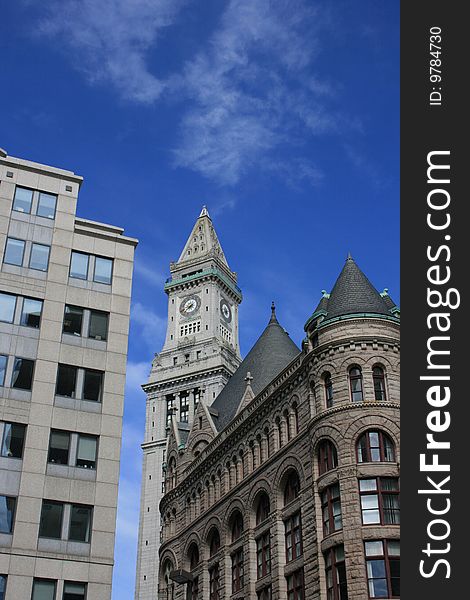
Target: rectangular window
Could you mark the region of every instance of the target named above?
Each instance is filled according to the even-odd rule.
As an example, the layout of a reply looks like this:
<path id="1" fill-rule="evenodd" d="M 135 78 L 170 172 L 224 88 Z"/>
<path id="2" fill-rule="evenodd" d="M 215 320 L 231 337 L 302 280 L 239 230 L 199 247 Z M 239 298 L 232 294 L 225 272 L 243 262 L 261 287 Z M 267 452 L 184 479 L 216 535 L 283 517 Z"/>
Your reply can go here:
<path id="1" fill-rule="evenodd" d="M 51 580 L 38 579 L 34 579 L 33 583 L 33 587 L 31 600 L 56 600 L 56 582 Z"/>
<path id="2" fill-rule="evenodd" d="M 76 462 L 76 466 L 91 469 L 96 469 L 97 442 L 97 438 L 93 436 L 79 434 L 78 441 L 77 455 Z"/>
<path id="3" fill-rule="evenodd" d="M 187 423 L 188 422 L 189 414 L 189 396 L 186 394 L 182 394 L 180 398 L 180 421 L 183 422 Z"/>
<path id="4" fill-rule="evenodd" d="M 270 573 L 271 569 L 270 542 L 270 532 L 268 531 L 256 540 L 257 550 L 257 575 L 258 579 Z"/>
<path id="5" fill-rule="evenodd" d="M 71 505 L 71 512 L 69 534 L 68 539 L 71 541 L 90 542 L 91 533 L 91 529 L 92 507 L 83 505 Z"/>
<path id="6" fill-rule="evenodd" d="M 56 208 L 57 196 L 44 192 L 40 192 L 39 197 L 37 211 L 37 215 L 43 217 L 50 219 L 55 219 L 55 214 Z"/>
<path id="7" fill-rule="evenodd" d="M 29 214 L 31 211 L 32 202 L 33 194 L 33 190 L 17 186 L 15 190 L 14 200 L 13 205 L 13 210 Z"/>
<path id="8" fill-rule="evenodd" d="M 397 478 L 372 478 L 359 480 L 359 485 L 361 504 L 362 520 L 363 524 L 380 524 L 384 525 L 393 524 L 400 524 L 399 486 Z"/>
<path id="9" fill-rule="evenodd" d="M 174 407 L 174 396 L 167 396 L 166 399 L 166 405 L 167 403 L 166 410 L 166 427 L 169 427 L 171 422 L 171 416 L 172 410 Z"/>
<path id="10" fill-rule="evenodd" d="M 65 582 L 64 585 L 63 600 L 85 600 L 86 596 L 86 584 L 82 583 L 69 582 Z"/>
<path id="11" fill-rule="evenodd" d="M 70 272 L 70 277 L 79 279 L 86 280 L 88 276 L 89 256 L 88 254 L 72 251 L 71 255 Z"/>
<path id="12" fill-rule="evenodd" d="M 244 584 L 244 574 L 243 553 L 243 549 L 240 549 L 234 553 L 231 558 L 232 562 L 232 594 L 239 591 L 243 588 Z"/>
<path id="13" fill-rule="evenodd" d="M 25 241 L 12 238 L 7 238 L 4 257 L 4 263 L 18 266 L 22 266 L 23 262 L 24 253 L 25 247 Z"/>
<path id="14" fill-rule="evenodd" d="M 7 356 L 1 355 L 0 356 L 0 386 L 4 386 L 5 382 L 5 376 L 7 364 Z"/>
<path id="15" fill-rule="evenodd" d="M 23 454 L 23 450 L 26 430 L 26 426 L 22 424 L 5 422 L 1 450 L 1 456 L 21 459 Z"/>
<path id="16" fill-rule="evenodd" d="M 90 313 L 90 317 L 89 330 L 88 337 L 93 339 L 106 341 L 108 332 L 108 320 L 109 316 L 108 313 L 97 311 L 92 310 Z"/>
<path id="17" fill-rule="evenodd" d="M 219 573 L 219 565 L 218 563 L 214 565 L 209 569 L 209 585 L 210 583 L 209 592 L 209 600 L 220 600 L 219 583 L 220 574 Z"/>
<path id="18" fill-rule="evenodd" d="M 69 461 L 70 433 L 65 431 L 51 430 L 48 455 L 48 462 L 56 464 L 67 465 Z"/>
<path id="19" fill-rule="evenodd" d="M 43 500 L 41 514 L 39 530 L 39 537 L 51 538 L 60 540 L 62 531 L 63 511 L 63 503 L 47 500 Z"/>
<path id="20" fill-rule="evenodd" d="M 20 325 L 35 328 L 40 328 L 40 323 L 43 305 L 43 301 L 35 299 L 29 298 L 24 298 L 21 316 Z"/>
<path id="21" fill-rule="evenodd" d="M 63 327 L 63 333 L 65 333 L 77 336 L 81 336 L 84 310 L 82 308 L 70 305 L 66 305 L 65 307 Z"/>
<path id="22" fill-rule="evenodd" d="M 16 302 L 17 298 L 15 295 L 4 293 L 0 293 L 0 321 L 2 322 L 13 323 L 16 306 Z"/>
<path id="23" fill-rule="evenodd" d="M 12 387 L 18 389 L 31 390 L 33 381 L 34 361 L 32 360 L 21 358 L 16 357 L 15 359 L 12 377 Z"/>
<path id="24" fill-rule="evenodd" d="M 47 271 L 48 269 L 49 258 L 50 250 L 50 246 L 45 245 L 41 244 L 33 243 L 31 249 L 31 253 L 30 257 L 29 266 L 32 269 L 43 271 Z"/>
<path id="25" fill-rule="evenodd" d="M 103 381 L 103 372 L 92 370 L 86 369 L 84 373 L 83 399 L 92 401 L 101 402 L 102 395 Z"/>
<path id="26" fill-rule="evenodd" d="M 57 374 L 56 395 L 74 398 L 76 397 L 76 388 L 77 372 L 77 368 L 73 366 L 59 364 Z"/>
<path id="27" fill-rule="evenodd" d="M 376 540 L 364 542 L 366 562 L 369 598 L 391 598 L 400 597 L 400 544 L 399 540 Z"/>
<path id="28" fill-rule="evenodd" d="M 95 265 L 93 279 L 96 282 L 107 284 L 111 284 L 112 280 L 112 276 L 113 260 L 111 259 L 99 257 L 95 257 Z"/>
<path id="29" fill-rule="evenodd" d="M 5 596 L 6 586 L 7 576 L 5 575 L 0 575 L 0 600 L 4 600 Z"/>
<path id="30" fill-rule="evenodd" d="M 8 496 L 0 495 L 0 533 L 4 533 L 8 534 L 12 533 L 13 529 L 14 515 L 16 503 L 16 498 Z"/>
<path id="31" fill-rule="evenodd" d="M 303 569 L 297 571 L 286 577 L 287 583 L 287 600 L 304 600 L 305 596 L 304 586 L 304 582 Z"/>
<path id="32" fill-rule="evenodd" d="M 323 523 L 323 531 L 325 536 L 329 535 L 329 534 L 339 530 L 342 528 L 342 517 L 339 482 L 330 486 L 321 492 Z"/>
<path id="33" fill-rule="evenodd" d="M 301 556 L 302 552 L 302 541 L 301 526 L 300 513 L 296 513 L 284 521 L 285 529 L 285 538 L 286 562 L 289 562 Z"/>
<path id="34" fill-rule="evenodd" d="M 327 600 L 348 600 L 347 583 L 344 550 L 344 545 L 338 545 L 328 550 L 324 555 L 326 570 Z"/>

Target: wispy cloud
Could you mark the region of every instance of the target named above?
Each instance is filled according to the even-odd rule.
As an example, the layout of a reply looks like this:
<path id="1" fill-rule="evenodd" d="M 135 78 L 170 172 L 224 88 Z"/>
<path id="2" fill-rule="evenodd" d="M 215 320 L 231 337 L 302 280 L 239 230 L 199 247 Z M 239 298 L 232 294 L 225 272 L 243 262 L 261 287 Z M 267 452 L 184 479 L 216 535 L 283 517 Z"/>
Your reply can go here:
<path id="1" fill-rule="evenodd" d="M 142 340 L 146 343 L 150 350 L 155 351 L 155 348 L 161 347 L 163 342 L 163 338 L 165 334 L 167 323 L 166 317 L 160 316 L 151 309 L 138 302 L 132 304 L 131 309 L 131 323 L 137 325 L 140 329 L 139 333 Z M 146 366 L 149 368 L 150 364 Z"/>
<path id="2" fill-rule="evenodd" d="M 84 72 L 90 82 L 110 83 L 117 89 L 123 98 L 143 103 L 152 103 L 160 96 L 166 84 L 149 71 L 146 55 L 155 44 L 162 30 L 173 23 L 185 0 L 54 0 L 46 4 L 46 13 L 38 28 L 38 33 L 57 39 L 62 47 L 70 50 L 76 68 Z"/>
<path id="3" fill-rule="evenodd" d="M 135 262 L 134 267 L 135 274 L 141 277 L 148 284 L 156 286 L 160 288 L 163 284 L 165 280 L 165 276 L 161 273 L 149 266 L 138 258 Z"/>
<path id="4" fill-rule="evenodd" d="M 311 3 L 293 0 L 231 0 L 222 16 L 220 24 L 206 48 L 186 64 L 182 77 L 175 80 L 174 85 L 180 85 L 193 104 L 182 119 L 178 146 L 174 151 L 176 165 L 189 168 L 222 184 L 233 185 L 250 169 L 267 165 L 277 150 L 286 144 L 291 146 L 290 156 L 300 151 L 302 137 L 334 130 L 337 126 L 335 115 L 324 107 L 323 100 L 334 93 L 331 85 L 311 75 L 311 67 L 317 53 L 318 39 L 321 19 Z M 319 170 L 312 163 L 311 172 Z"/>

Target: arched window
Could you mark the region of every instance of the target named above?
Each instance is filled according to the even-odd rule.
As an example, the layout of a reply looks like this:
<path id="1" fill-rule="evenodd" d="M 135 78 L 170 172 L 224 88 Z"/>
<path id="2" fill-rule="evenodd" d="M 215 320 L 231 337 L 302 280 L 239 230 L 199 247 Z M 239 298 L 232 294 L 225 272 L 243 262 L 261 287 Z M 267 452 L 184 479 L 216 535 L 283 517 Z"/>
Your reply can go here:
<path id="1" fill-rule="evenodd" d="M 192 543 L 189 549 L 188 554 L 189 562 L 191 571 L 196 568 L 199 563 L 199 551 L 197 545 L 194 543 Z"/>
<path id="2" fill-rule="evenodd" d="M 297 435 L 299 432 L 299 422 L 298 405 L 295 401 L 292 405 L 292 409 L 294 417 L 294 435 Z"/>
<path id="3" fill-rule="evenodd" d="M 395 451 L 393 442 L 387 434 L 379 430 L 370 430 L 362 434 L 359 439 L 357 445 L 357 460 L 359 463 L 370 462 L 395 462 Z"/>
<path id="4" fill-rule="evenodd" d="M 298 476 L 295 471 L 291 471 L 287 479 L 284 489 L 284 505 L 286 505 L 292 501 L 299 496 L 300 490 L 300 481 Z"/>
<path id="5" fill-rule="evenodd" d="M 231 531 L 232 536 L 231 541 L 234 542 L 240 538 L 243 532 L 243 518 L 240 512 L 237 511 L 232 518 L 232 522 Z"/>
<path id="6" fill-rule="evenodd" d="M 363 402 L 363 385 L 362 370 L 357 366 L 353 366 L 349 371 L 350 388 L 351 392 L 351 398 L 353 402 Z"/>
<path id="7" fill-rule="evenodd" d="M 375 399 L 377 401 L 386 401 L 385 376 L 383 368 L 379 366 L 375 366 L 373 369 L 373 379 Z"/>
<path id="8" fill-rule="evenodd" d="M 215 528 L 213 528 L 209 537 L 209 553 L 210 557 L 214 556 L 218 551 L 220 548 L 220 536 L 218 530 Z"/>
<path id="9" fill-rule="evenodd" d="M 163 593 L 162 598 L 165 600 L 173 600 L 174 596 L 174 582 L 170 579 L 170 574 L 173 570 L 173 566 L 170 560 L 166 560 L 163 569 L 163 580 L 162 589 Z"/>
<path id="10" fill-rule="evenodd" d="M 256 510 L 256 526 L 263 522 L 267 519 L 270 513 L 270 502 L 269 498 L 267 494 L 263 492 L 259 497 Z"/>
<path id="11" fill-rule="evenodd" d="M 325 440 L 320 443 L 318 450 L 318 458 L 319 474 L 321 475 L 337 467 L 338 465 L 337 451 L 335 445 L 329 440 Z"/>
<path id="12" fill-rule="evenodd" d="M 332 382 L 331 375 L 328 371 L 324 375 L 325 397 L 326 405 L 327 409 L 333 406 L 333 386 Z"/>

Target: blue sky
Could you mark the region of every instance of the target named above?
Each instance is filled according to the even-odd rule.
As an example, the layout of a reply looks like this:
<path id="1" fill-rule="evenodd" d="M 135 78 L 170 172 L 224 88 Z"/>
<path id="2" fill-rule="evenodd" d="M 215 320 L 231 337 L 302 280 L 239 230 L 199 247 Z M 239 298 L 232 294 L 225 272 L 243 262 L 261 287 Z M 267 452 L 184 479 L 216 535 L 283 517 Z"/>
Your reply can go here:
<path id="1" fill-rule="evenodd" d="M 0 51 L 2 58 L 0 144 L 9 154 L 73 170 L 85 178 L 78 205 L 79 216 L 124 226 L 127 234 L 140 239 L 135 266 L 113 600 L 133 598 L 144 410 L 144 396 L 138 386 L 145 381 L 153 354 L 162 347 L 166 317 L 166 297 L 162 290 L 170 261 L 177 258 L 204 203 L 208 206 L 231 268 L 238 272 L 244 299 L 240 311 L 241 352 L 247 352 L 267 322 L 271 300 L 275 300 L 279 319 L 298 344 L 303 336 L 303 324 L 318 303 L 322 288 L 330 291 L 349 251 L 377 288 L 388 287 L 393 298 L 399 302 L 399 1 L 367 0 L 322 1 L 308 0 L 110 0 L 20 0 L 4 4 L 0 24 Z"/>

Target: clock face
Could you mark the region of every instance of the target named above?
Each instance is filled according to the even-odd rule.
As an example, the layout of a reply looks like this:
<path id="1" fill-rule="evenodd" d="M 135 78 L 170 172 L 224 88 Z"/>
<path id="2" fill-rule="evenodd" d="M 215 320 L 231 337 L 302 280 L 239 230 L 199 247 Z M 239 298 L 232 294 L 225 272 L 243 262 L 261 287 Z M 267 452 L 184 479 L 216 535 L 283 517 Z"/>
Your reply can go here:
<path id="1" fill-rule="evenodd" d="M 224 319 L 226 322 L 230 322 L 232 318 L 231 308 L 230 307 L 228 303 L 227 303 L 223 298 L 220 303 L 220 308 L 221 314 Z"/>
<path id="2" fill-rule="evenodd" d="M 190 296 L 182 300 L 180 307 L 180 311 L 182 315 L 188 316 L 196 313 L 200 306 L 200 298 L 197 296 Z"/>

